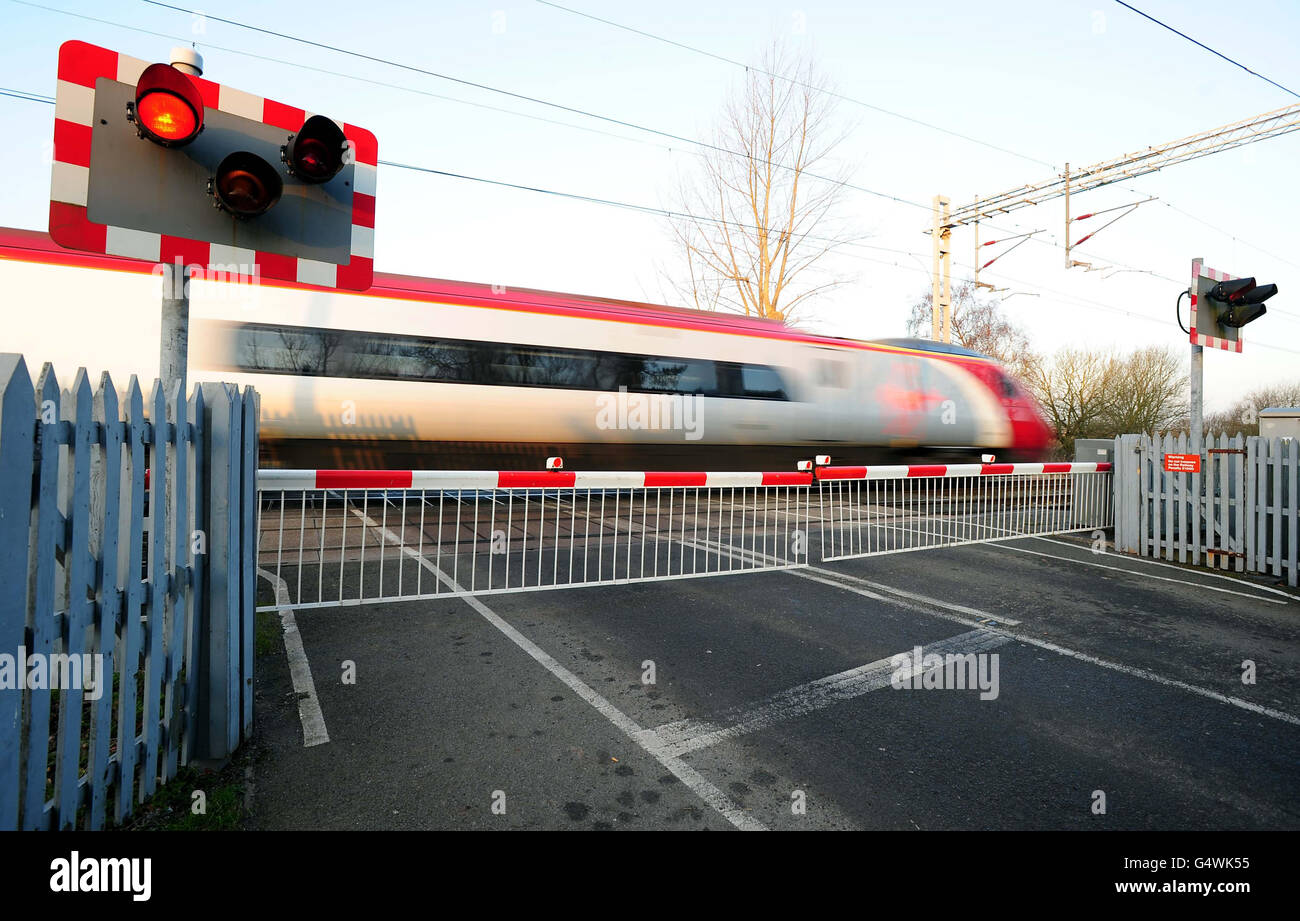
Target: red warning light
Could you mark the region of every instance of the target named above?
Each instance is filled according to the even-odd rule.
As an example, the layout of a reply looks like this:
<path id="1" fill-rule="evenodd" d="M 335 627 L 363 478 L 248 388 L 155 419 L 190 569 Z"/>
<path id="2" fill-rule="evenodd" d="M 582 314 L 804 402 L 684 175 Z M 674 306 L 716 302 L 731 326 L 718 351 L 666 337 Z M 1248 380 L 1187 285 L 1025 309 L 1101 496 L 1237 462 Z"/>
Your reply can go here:
<path id="1" fill-rule="evenodd" d="M 220 164 L 216 174 L 209 184 L 210 191 L 220 208 L 238 217 L 245 218 L 262 215 L 278 202 L 283 190 L 283 183 L 275 169 L 263 159 L 247 151 L 237 151 L 225 157 Z"/>
<path id="2" fill-rule="evenodd" d="M 305 183 L 316 184 L 327 182 L 340 172 L 345 164 L 344 160 L 347 143 L 343 132 L 333 120 L 319 115 L 314 115 L 306 120 L 298 132 L 289 137 L 281 152 L 290 173 Z"/>
<path id="3" fill-rule="evenodd" d="M 141 136 L 166 147 L 178 147 L 190 143 L 203 129 L 203 101 L 199 89 L 185 74 L 168 64 L 156 63 L 145 69 L 137 83 L 134 111 L 134 119 Z"/>

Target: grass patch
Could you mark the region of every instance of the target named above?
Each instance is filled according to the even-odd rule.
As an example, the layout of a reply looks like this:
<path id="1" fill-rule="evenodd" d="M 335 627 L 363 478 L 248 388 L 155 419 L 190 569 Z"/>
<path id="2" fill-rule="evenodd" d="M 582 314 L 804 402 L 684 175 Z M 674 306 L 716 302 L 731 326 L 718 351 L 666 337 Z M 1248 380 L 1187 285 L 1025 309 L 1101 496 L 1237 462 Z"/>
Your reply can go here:
<path id="1" fill-rule="evenodd" d="M 244 745 L 225 767 L 217 771 L 203 769 L 192 766 L 181 768 L 176 778 L 158 789 L 150 800 L 137 808 L 136 814 L 122 826 L 123 830 L 172 831 L 231 831 L 243 829 L 248 818 L 245 808 L 247 786 L 246 771 L 252 760 L 251 745 Z M 201 791 L 205 800 L 203 812 L 195 814 L 196 791 Z"/>
<path id="2" fill-rule="evenodd" d="M 254 628 L 254 646 L 255 656 L 260 657 L 276 652 L 281 646 L 282 627 L 278 613 L 264 611 L 255 613 Z"/>

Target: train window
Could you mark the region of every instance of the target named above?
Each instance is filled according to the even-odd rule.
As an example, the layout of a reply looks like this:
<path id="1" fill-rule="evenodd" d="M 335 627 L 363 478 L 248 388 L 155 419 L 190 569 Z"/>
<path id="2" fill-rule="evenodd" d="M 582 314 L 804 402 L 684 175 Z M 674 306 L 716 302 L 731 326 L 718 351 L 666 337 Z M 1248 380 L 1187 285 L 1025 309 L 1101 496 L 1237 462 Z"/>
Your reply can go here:
<path id="1" fill-rule="evenodd" d="M 278 374 L 348 378 L 416 380 L 447 383 L 612 391 L 625 387 L 628 391 L 778 400 L 790 400 L 779 372 L 767 366 L 691 358 L 654 357 L 602 351 L 461 340 L 450 340 L 319 328 L 198 320 L 199 335 L 224 344 L 224 358 L 213 363 L 219 369 Z"/>
<path id="2" fill-rule="evenodd" d="M 754 365 L 744 365 L 741 369 L 741 387 L 743 396 L 751 398 L 766 399 L 787 399 L 782 380 L 775 370 L 769 367 Z"/>
<path id="3" fill-rule="evenodd" d="M 704 395 L 719 395 L 718 375 L 715 363 L 707 360 L 691 359 L 647 358 L 641 361 L 639 389 L 644 391 Z"/>

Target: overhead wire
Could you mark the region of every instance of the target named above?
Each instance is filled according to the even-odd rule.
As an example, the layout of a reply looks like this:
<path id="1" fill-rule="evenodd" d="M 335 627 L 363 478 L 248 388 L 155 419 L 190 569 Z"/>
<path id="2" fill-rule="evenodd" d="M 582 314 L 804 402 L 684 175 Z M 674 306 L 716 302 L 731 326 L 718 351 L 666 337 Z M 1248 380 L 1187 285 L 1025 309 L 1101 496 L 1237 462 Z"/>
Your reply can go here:
<path id="1" fill-rule="evenodd" d="M 478 83 L 412 66 L 339 47 L 260 27 L 212 15 L 205 12 L 193 10 L 156 0 L 141 0 L 147 4 L 193 15 L 201 15 L 211 19 L 231 25 L 316 47 L 373 61 L 459 83 L 469 86 L 521 99 L 530 102 L 552 107 L 584 116 L 607 121 L 637 130 L 643 131 L 725 153 L 736 154 L 723 148 L 693 139 L 687 138 L 644 126 L 628 121 L 614 118 L 530 96 L 524 95 Z M 405 86 L 377 81 L 351 74 L 303 65 L 268 56 L 226 47 L 219 46 L 206 42 L 202 42 L 205 46 L 232 53 L 270 61 L 288 66 L 300 67 L 341 77 L 360 81 L 395 89 L 403 90 L 455 102 L 476 106 L 503 113 L 538 120 L 585 131 L 594 131 L 618 139 L 641 143 L 651 143 L 628 137 L 566 122 L 557 121 L 471 101 L 448 97 Z M 577 200 L 581 200 L 649 213 L 655 213 L 670 217 L 684 217 L 694 220 L 701 220 L 714 223 L 728 223 L 715 218 L 704 218 L 683 212 L 673 212 L 667 209 L 657 208 L 581 195 L 574 193 L 562 193 L 530 186 L 486 179 L 460 174 L 391 161 L 387 161 L 385 165 L 401 168 L 410 169 L 457 178 L 489 183 L 495 185 L 511 187 L 531 191 L 557 195 Z M 177 41 L 187 40 L 177 36 L 168 35 L 93 17 L 82 14 L 29 2 L 25 0 L 9 0 L 23 5 L 89 20 L 134 31 L 166 38 Z M 838 180 L 830 179 L 826 177 L 819 177 L 809 174 L 811 178 L 818 178 L 824 181 L 833 182 L 854 190 L 868 193 L 879 197 L 915 207 L 929 210 L 929 206 L 892 195 Z M 889 248 L 860 243 L 853 241 L 835 241 L 839 244 L 902 254 L 921 259 L 920 255 L 901 250 L 893 250 Z M 52 99 L 35 94 L 29 94 L 22 91 L 6 91 L 5 95 L 30 101 L 47 102 L 53 102 Z M 1144 272 L 1169 281 L 1177 281 L 1150 271 L 1127 265 L 1114 260 L 1107 260 L 1132 271 Z M 946 129 L 886 110 L 880 110 L 888 114 L 914 121 L 927 127 L 948 133 Z M 1043 161 L 1003 148 L 998 148 L 994 145 L 984 144 L 1006 153 L 1023 158 L 1050 165 Z M 721 56 L 714 55 L 710 52 L 682 45 L 687 50 L 716 57 L 729 63 L 744 65 Z M 547 5 L 590 18 L 600 19 L 552 3 L 548 3 L 544 0 L 539 0 Z M 1060 244 L 1048 240 L 1033 238 L 1038 242 L 1060 248 Z M 848 97 L 844 97 L 855 103 L 870 107 L 871 104 Z M 681 44 L 647 33 L 648 37 L 666 41 L 671 44 Z M 803 238 L 814 240 L 825 240 L 825 238 L 814 237 L 809 235 Z M 984 143 L 976 139 L 963 136 L 966 140 L 970 140 L 975 143 Z M 615 23 L 608 23 L 620 28 L 627 28 Z M 986 226 L 997 229 L 996 225 L 986 224 Z M 1044 288 L 1045 292 L 1052 290 Z M 632 31 L 640 30 L 628 29 Z"/>

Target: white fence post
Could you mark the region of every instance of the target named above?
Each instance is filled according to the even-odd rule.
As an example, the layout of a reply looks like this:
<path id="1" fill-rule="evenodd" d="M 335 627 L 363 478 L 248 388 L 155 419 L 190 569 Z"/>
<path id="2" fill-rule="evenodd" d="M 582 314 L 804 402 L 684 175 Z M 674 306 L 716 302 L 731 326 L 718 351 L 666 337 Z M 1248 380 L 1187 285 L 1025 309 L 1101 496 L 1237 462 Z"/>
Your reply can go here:
<path id="1" fill-rule="evenodd" d="M 14 552 L 29 542 L 35 418 L 33 411 L 34 391 L 25 363 L 20 355 L 0 354 L 0 550 L 0 584 L 21 597 L 20 604 L 0 604 L 0 647 L 7 651 L 27 645 L 28 571 L 26 554 Z M 23 694 L 14 692 L 0 693 L 0 832 L 18 828 L 22 771 L 21 767 Z"/>
<path id="2" fill-rule="evenodd" d="M 202 650 L 198 670 L 199 703 L 197 757 L 220 760 L 228 756 L 238 742 L 239 684 L 233 677 L 240 665 L 240 647 L 238 641 L 240 580 L 237 530 L 239 522 L 240 418 L 228 384 L 203 384 L 205 420 L 205 485 L 206 533 L 210 536 L 203 625 L 200 631 Z"/>

